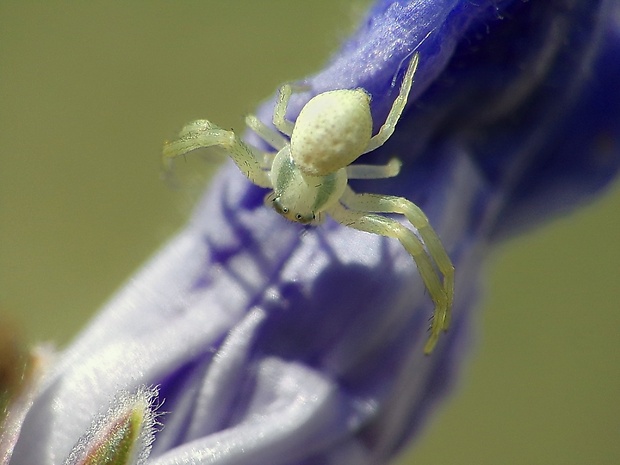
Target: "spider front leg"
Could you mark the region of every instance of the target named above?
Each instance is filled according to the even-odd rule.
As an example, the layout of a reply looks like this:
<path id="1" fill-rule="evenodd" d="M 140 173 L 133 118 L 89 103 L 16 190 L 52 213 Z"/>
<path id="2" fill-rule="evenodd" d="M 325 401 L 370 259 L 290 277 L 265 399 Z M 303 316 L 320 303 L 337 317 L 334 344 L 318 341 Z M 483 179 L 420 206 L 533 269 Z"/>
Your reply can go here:
<path id="1" fill-rule="evenodd" d="M 428 355 L 434 348 L 441 332 L 448 329 L 454 291 L 454 268 L 440 240 L 422 211 L 414 204 L 403 198 L 371 194 L 357 194 L 347 186 L 341 200 L 346 208 L 341 205 L 334 206 L 334 211 L 328 211 L 336 221 L 360 230 L 397 238 L 414 259 L 424 283 L 435 305 L 435 309 L 429 337 L 424 349 Z M 414 233 L 394 220 L 370 213 L 396 213 L 403 214 L 418 232 L 420 240 Z M 442 276 L 442 281 L 438 275 L 434 265 Z"/>
<path id="2" fill-rule="evenodd" d="M 413 82 L 413 78 L 419 62 L 419 53 L 415 52 L 409 64 L 402 82 L 399 94 L 394 101 L 386 120 L 376 135 L 372 137 L 363 153 L 368 153 L 383 145 L 392 135 L 403 111 Z"/>
<path id="3" fill-rule="evenodd" d="M 286 119 L 286 114 L 291 97 L 294 92 L 301 92 L 309 89 L 308 86 L 288 83 L 281 86 L 279 90 L 273 115 L 273 124 L 282 133 L 290 137 L 293 131 L 294 123 Z"/>
<path id="4" fill-rule="evenodd" d="M 166 171 L 171 169 L 173 159 L 180 156 L 201 148 L 219 147 L 225 150 L 241 171 L 251 182 L 262 187 L 271 187 L 271 182 L 267 173 L 263 168 L 263 154 L 242 142 L 233 131 L 227 131 L 206 120 L 197 120 L 186 125 L 180 132 L 178 138 L 164 144 L 162 160 Z"/>

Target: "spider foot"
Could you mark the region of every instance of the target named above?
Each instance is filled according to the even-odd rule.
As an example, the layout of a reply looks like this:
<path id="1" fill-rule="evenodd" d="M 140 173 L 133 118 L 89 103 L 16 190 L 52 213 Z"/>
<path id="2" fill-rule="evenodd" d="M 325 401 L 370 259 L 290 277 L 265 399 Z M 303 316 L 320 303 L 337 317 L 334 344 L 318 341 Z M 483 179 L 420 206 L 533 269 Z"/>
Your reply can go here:
<path id="1" fill-rule="evenodd" d="M 441 333 L 447 331 L 450 323 L 451 307 L 452 300 L 450 296 L 444 295 L 440 302 L 435 302 L 436 306 L 432 317 L 432 321 L 429 330 L 430 334 L 424 348 L 424 353 L 428 355 L 433 351 L 437 343 Z"/>

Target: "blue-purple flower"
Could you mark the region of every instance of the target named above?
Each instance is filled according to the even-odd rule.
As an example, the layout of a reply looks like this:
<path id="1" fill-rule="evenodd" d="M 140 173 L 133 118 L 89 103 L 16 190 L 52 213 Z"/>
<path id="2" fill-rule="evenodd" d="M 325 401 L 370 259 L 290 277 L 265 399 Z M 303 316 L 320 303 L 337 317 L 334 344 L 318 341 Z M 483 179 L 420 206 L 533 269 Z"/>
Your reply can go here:
<path id="1" fill-rule="evenodd" d="M 433 307 L 410 257 L 397 241 L 352 230 L 331 221 L 313 229 L 290 223 L 263 205 L 264 190 L 251 184 L 231 162 L 220 171 L 186 228 L 116 295 L 72 345 L 11 405 L 0 438 L 0 463 L 14 465 L 101 464 L 384 464 L 412 441 L 440 400 L 444 399 L 466 354 L 481 265 L 493 243 L 556 213 L 568 211 L 600 191 L 617 174 L 620 160 L 620 7 L 613 0 L 563 0 L 547 2 L 512 0 L 377 1 L 359 28 L 321 72 L 305 80 L 313 94 L 336 88 L 364 87 L 372 96 L 373 121 L 380 126 L 394 99 L 393 82 L 415 50 L 421 55 L 409 104 L 390 141 L 364 158 L 364 163 L 383 163 L 396 155 L 404 164 L 397 178 L 354 182 L 355 190 L 404 196 L 423 208 L 456 266 L 456 288 L 452 326 L 429 357 L 422 352 Z M 258 116 L 269 124 L 274 101 L 261 107 Z M 289 116 L 293 119 L 309 95 L 293 100 Z M 256 135 L 248 134 L 248 142 L 267 148 Z"/>

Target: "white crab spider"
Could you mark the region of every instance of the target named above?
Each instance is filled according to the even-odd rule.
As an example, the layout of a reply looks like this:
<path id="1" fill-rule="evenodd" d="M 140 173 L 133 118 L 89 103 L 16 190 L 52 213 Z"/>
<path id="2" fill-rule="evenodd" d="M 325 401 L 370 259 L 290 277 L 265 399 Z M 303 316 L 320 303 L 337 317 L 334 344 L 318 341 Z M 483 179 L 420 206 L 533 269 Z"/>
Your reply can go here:
<path id="1" fill-rule="evenodd" d="M 163 150 L 164 164 L 170 169 L 172 159 L 197 149 L 217 146 L 223 148 L 249 180 L 259 186 L 273 190 L 265 199 L 281 215 L 290 220 L 304 224 L 319 223 L 325 213 L 341 224 L 355 229 L 398 239 L 413 258 L 435 307 L 429 338 L 423 350 L 429 354 L 435 346 L 441 331 L 448 328 L 454 288 L 454 268 L 440 240 L 420 208 L 404 198 L 375 194 L 357 194 L 348 185 L 348 179 L 371 179 L 397 176 L 401 163 L 395 159 L 384 165 L 351 165 L 357 158 L 383 145 L 391 136 L 405 106 L 419 59 L 417 52 L 411 60 L 396 98 L 384 124 L 376 135 L 372 136 L 371 96 L 362 88 L 333 90 L 316 95 L 302 109 L 294 123 L 285 118 L 290 97 L 294 89 L 289 83 L 281 87 L 273 115 L 273 123 L 279 132 L 273 130 L 251 115 L 246 118 L 246 124 L 270 145 L 277 149 L 277 153 L 264 153 L 240 140 L 233 131 L 224 130 L 206 120 L 198 120 L 185 125 L 176 140 L 166 143 Z M 375 213 L 395 213 L 404 215 L 417 231 L 417 235 L 397 221 Z"/>

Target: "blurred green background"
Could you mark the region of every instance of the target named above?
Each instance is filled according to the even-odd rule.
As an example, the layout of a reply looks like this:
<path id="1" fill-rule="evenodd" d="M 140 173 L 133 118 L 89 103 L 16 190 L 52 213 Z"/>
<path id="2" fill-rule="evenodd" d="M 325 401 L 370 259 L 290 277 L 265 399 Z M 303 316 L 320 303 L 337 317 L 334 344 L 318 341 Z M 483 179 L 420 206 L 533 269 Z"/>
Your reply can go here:
<path id="1" fill-rule="evenodd" d="M 242 128 L 242 117 L 284 82 L 318 70 L 364 12 L 364 4 L 342 0 L 231 2 L 207 1 L 65 2 L 1 1 L 0 12 L 0 324 L 16 324 L 29 340 L 66 343 L 131 273 L 183 224 L 195 192 L 171 190 L 159 177 L 159 156 L 162 142 L 193 118 L 208 117 L 224 127 Z M 478 339 L 471 361 L 464 369 L 459 388 L 441 410 L 404 464 L 620 464 L 620 348 L 619 335 L 620 191 L 617 185 L 605 198 L 571 216 L 559 220 L 496 251 L 487 267 L 486 296 L 478 317 Z"/>

